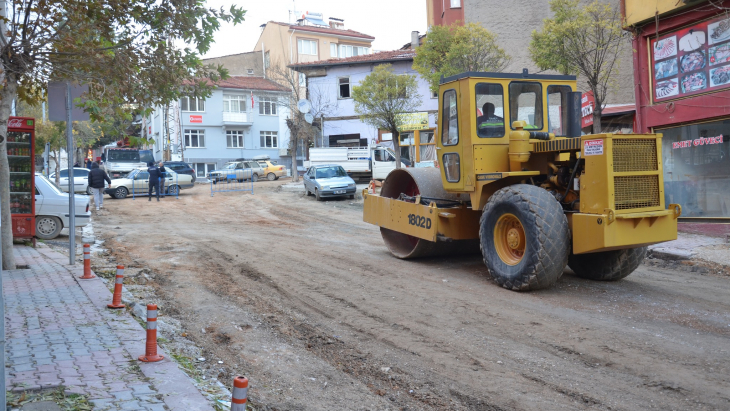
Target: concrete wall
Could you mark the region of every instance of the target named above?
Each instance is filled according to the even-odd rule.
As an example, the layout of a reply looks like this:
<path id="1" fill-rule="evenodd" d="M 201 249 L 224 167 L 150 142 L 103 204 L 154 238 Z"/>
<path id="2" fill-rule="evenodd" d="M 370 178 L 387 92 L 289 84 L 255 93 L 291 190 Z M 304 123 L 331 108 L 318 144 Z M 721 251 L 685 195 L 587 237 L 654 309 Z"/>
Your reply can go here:
<path id="1" fill-rule="evenodd" d="M 251 52 L 235 54 L 214 58 L 204 59 L 202 63 L 206 64 L 221 65 L 228 69 L 230 76 L 254 76 L 261 77 L 264 75 L 263 70 L 263 60 L 261 51 L 254 51 Z M 253 70 L 253 73 L 249 73 L 249 70 Z"/>
<path id="2" fill-rule="evenodd" d="M 322 77 L 310 77 L 308 81 L 309 91 L 312 101 L 333 104 L 333 109 L 326 114 L 324 121 L 324 140 L 325 146 L 329 143 L 329 135 L 352 134 L 360 134 L 361 138 L 365 138 L 371 141 L 378 138 L 378 129 L 360 121 L 355 112 L 353 99 L 338 99 L 338 78 L 343 77 L 349 77 L 351 87 L 358 85 L 374 68 L 374 64 L 354 64 L 356 65 L 330 67 L 326 69 L 326 75 Z M 400 74 L 405 73 L 418 76 L 418 92 L 421 98 L 421 106 L 415 111 L 435 111 L 438 107 L 438 99 L 431 98 L 428 83 L 424 80 L 413 70 L 411 60 L 402 62 L 393 63 L 394 72 Z M 429 114 L 429 126 L 435 127 L 435 115 Z"/>
<path id="3" fill-rule="evenodd" d="M 505 2 L 498 0 L 463 0 L 465 11 L 465 22 L 470 23 L 477 23 L 496 34 L 498 43 L 512 58 L 512 62 L 504 72 L 521 72 L 523 68 L 527 68 L 532 74 L 540 71 L 530 58 L 529 49 L 532 31 L 542 29 L 543 19 L 552 17 L 548 0 L 510 0 L 509 7 L 505 7 Z M 634 97 L 632 51 L 630 40 L 627 38 L 619 60 L 618 74 L 614 85 L 611 89 L 607 98 L 606 104 L 626 104 L 634 102 Z M 587 87 L 581 82 L 580 75 L 578 79 L 580 91 L 588 91 Z M 608 0 L 617 5 L 620 0 Z M 548 71 L 543 74 L 560 74 Z"/>

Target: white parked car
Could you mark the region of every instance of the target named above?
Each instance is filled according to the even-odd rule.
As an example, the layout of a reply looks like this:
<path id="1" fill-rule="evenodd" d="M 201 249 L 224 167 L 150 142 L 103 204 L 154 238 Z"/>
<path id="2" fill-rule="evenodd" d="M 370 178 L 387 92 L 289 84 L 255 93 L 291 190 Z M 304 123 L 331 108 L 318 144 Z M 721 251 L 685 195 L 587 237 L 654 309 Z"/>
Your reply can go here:
<path id="1" fill-rule="evenodd" d="M 74 167 L 74 192 L 79 193 L 85 193 L 91 196 L 91 192 L 88 186 L 88 174 L 90 170 L 86 168 L 80 168 Z M 68 169 L 63 169 L 59 171 L 59 187 L 62 191 L 69 192 L 69 182 Z M 54 172 L 49 177 L 49 181 L 55 182 L 56 173 Z"/>
<path id="2" fill-rule="evenodd" d="M 133 192 L 136 195 L 147 195 L 149 191 L 149 174 L 146 168 L 131 171 L 124 178 L 113 179 L 110 187 L 106 188 L 104 192 L 114 198 L 119 199 L 125 198 Z M 173 196 L 178 194 L 180 189 L 185 189 L 194 187 L 191 175 L 185 174 L 178 174 L 171 170 L 166 168 L 166 175 L 164 185 L 164 193 Z"/>
<path id="3" fill-rule="evenodd" d="M 35 177 L 36 192 L 35 197 L 36 237 L 43 239 L 52 239 L 58 236 L 63 228 L 69 226 L 69 198 L 68 194 L 61 191 L 50 181 L 44 176 L 36 172 Z M 89 223 L 91 215 L 89 208 L 90 197 L 82 195 L 75 195 L 75 227 L 84 227 Z"/>

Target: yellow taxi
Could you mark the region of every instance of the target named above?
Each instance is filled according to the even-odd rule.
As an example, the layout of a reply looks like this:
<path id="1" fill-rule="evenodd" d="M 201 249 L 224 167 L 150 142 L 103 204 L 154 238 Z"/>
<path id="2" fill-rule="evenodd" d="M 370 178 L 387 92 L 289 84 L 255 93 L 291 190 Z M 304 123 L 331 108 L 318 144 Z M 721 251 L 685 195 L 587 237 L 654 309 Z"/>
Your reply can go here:
<path id="1" fill-rule="evenodd" d="M 269 181 L 273 181 L 278 179 L 286 174 L 286 169 L 284 166 L 276 164 L 276 161 L 266 160 L 256 160 L 259 164 L 264 170 L 263 174 Z"/>

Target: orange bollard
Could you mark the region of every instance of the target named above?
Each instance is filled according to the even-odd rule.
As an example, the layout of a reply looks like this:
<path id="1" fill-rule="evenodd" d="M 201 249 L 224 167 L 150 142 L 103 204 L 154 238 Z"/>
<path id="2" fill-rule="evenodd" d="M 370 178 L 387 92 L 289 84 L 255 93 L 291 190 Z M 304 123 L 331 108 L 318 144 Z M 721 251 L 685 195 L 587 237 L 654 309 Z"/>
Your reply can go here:
<path id="1" fill-rule="evenodd" d="M 231 407 L 231 411 L 245 411 L 246 409 L 247 398 L 248 380 L 246 377 L 240 376 L 234 377 L 233 387 Z"/>
<path id="2" fill-rule="evenodd" d="M 84 250 L 83 252 L 84 260 L 83 275 L 79 279 L 90 279 L 97 277 L 91 273 L 90 262 L 90 244 L 84 244 Z"/>
<path id="3" fill-rule="evenodd" d="M 113 302 L 107 306 L 110 308 L 124 308 L 125 306 L 121 301 L 122 288 L 123 280 L 124 266 L 118 264 L 117 269 L 117 273 L 115 279 L 115 285 L 113 297 Z"/>
<path id="4" fill-rule="evenodd" d="M 147 327 L 146 354 L 138 357 L 139 360 L 145 362 L 156 362 L 162 360 L 163 356 L 157 355 L 157 344 L 156 340 L 157 330 L 157 304 L 147 304 Z"/>

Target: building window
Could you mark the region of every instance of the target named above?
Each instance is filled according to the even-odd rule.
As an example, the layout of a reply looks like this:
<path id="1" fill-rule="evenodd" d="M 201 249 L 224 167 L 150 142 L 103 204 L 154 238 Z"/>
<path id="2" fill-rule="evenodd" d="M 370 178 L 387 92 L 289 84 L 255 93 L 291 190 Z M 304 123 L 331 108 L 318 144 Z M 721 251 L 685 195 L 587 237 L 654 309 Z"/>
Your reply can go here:
<path id="1" fill-rule="evenodd" d="M 247 71 L 248 75 L 252 75 L 254 74 L 254 70 L 252 69 L 247 69 Z"/>
<path id="2" fill-rule="evenodd" d="M 244 148 L 244 130 L 226 130 L 227 142 L 227 148 Z"/>
<path id="3" fill-rule="evenodd" d="M 313 40 L 304 40 L 300 39 L 298 42 L 298 53 L 301 55 L 317 55 L 317 41 Z"/>
<path id="4" fill-rule="evenodd" d="M 264 70 L 270 67 L 270 54 L 269 52 L 265 52 L 264 59 Z"/>
<path id="5" fill-rule="evenodd" d="M 434 99 L 438 99 L 438 91 L 432 91 L 431 94 L 431 98 Z"/>
<path id="6" fill-rule="evenodd" d="M 369 54 L 369 48 L 363 47 L 353 47 L 353 55 L 356 56 Z"/>
<path id="7" fill-rule="evenodd" d="M 460 8 L 461 6 L 461 0 L 450 0 L 450 7 L 453 8 Z"/>
<path id="8" fill-rule="evenodd" d="M 330 43 L 330 58 L 337 58 L 338 55 L 337 50 L 337 44 L 333 43 Z"/>
<path id="9" fill-rule="evenodd" d="M 223 94 L 223 111 L 230 113 L 242 113 L 246 112 L 247 97 L 242 95 L 229 95 Z"/>
<path id="10" fill-rule="evenodd" d="M 205 112 L 205 100 L 201 98 L 189 97 L 183 97 L 180 101 L 180 105 L 181 111 L 186 112 Z"/>
<path id="11" fill-rule="evenodd" d="M 339 58 L 345 58 L 352 57 L 353 53 L 352 46 L 346 45 L 339 45 L 339 55 L 338 53 Z"/>
<path id="12" fill-rule="evenodd" d="M 278 148 L 278 143 L 277 132 L 265 131 L 260 131 L 260 148 Z"/>
<path id="13" fill-rule="evenodd" d="M 205 130 L 201 129 L 184 129 L 185 146 L 188 148 L 205 148 L 205 140 L 204 136 Z"/>
<path id="14" fill-rule="evenodd" d="M 300 87 L 306 87 L 306 75 L 303 73 L 299 73 L 298 81 Z"/>
<path id="15" fill-rule="evenodd" d="M 195 167 L 197 177 L 205 178 L 208 172 L 210 172 L 216 169 L 217 168 L 215 163 L 194 163 L 194 169 Z"/>
<path id="16" fill-rule="evenodd" d="M 276 99 L 271 97 L 259 97 L 259 115 L 277 115 L 276 106 Z"/>
<path id="17" fill-rule="evenodd" d="M 349 77 L 340 77 L 342 78 L 338 78 L 339 90 L 339 98 L 342 99 L 346 99 L 351 97 L 351 93 L 350 86 Z"/>

